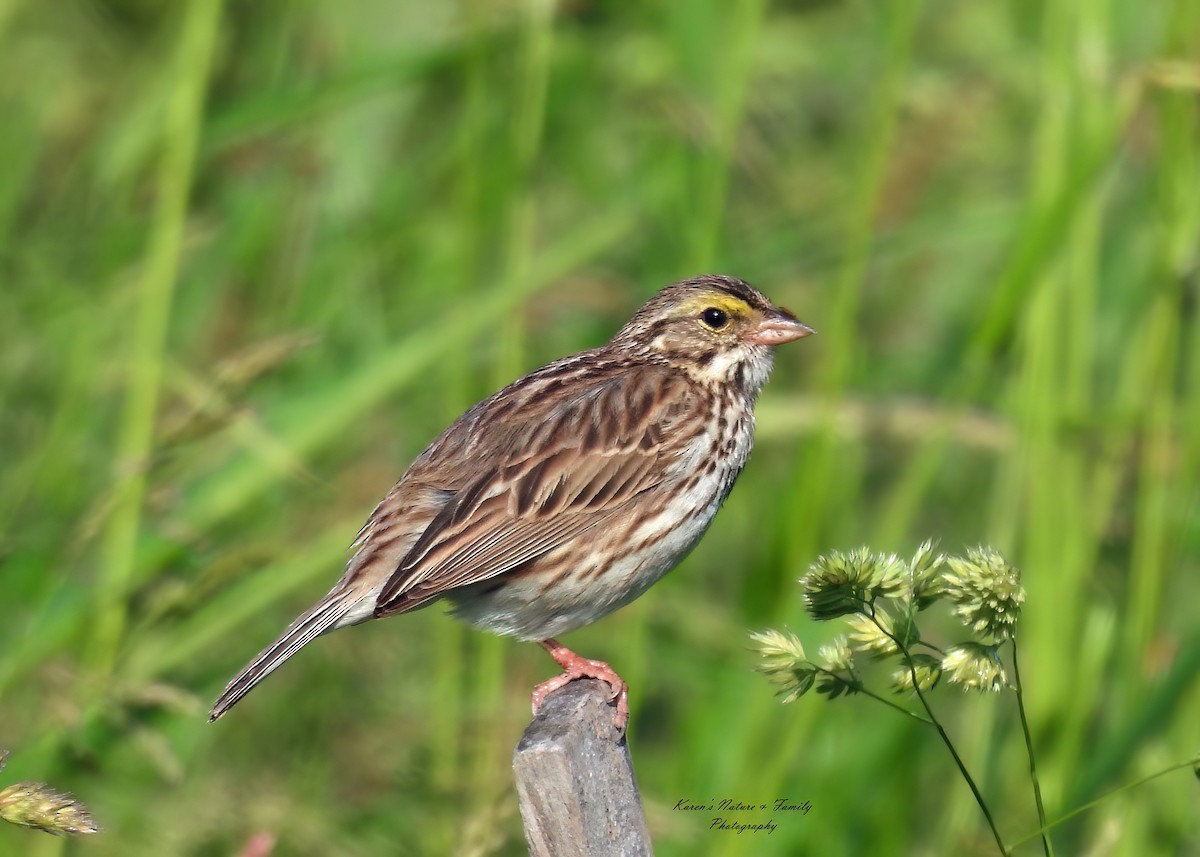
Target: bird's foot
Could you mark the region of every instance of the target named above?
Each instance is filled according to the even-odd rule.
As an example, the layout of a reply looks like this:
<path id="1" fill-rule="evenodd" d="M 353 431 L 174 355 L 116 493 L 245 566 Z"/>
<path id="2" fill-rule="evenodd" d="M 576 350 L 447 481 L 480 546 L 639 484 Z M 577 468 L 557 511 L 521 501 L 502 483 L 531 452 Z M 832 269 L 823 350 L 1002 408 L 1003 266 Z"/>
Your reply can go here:
<path id="1" fill-rule="evenodd" d="M 608 683 L 612 691 L 609 702 L 616 701 L 616 712 L 614 716 L 614 725 L 619 732 L 624 733 L 629 718 L 628 689 L 626 683 L 607 663 L 581 656 L 552 639 L 539 642 L 563 669 L 563 673 L 536 686 L 531 694 L 532 709 L 535 716 L 548 695 L 577 679 L 592 678 Z"/>

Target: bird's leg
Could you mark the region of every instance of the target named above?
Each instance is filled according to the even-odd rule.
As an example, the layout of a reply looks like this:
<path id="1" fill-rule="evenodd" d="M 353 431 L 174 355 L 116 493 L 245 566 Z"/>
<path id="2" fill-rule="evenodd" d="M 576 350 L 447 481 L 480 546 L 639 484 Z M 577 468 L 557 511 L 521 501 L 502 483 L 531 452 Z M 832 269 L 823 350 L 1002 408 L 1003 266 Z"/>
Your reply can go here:
<path id="1" fill-rule="evenodd" d="M 582 657 L 553 639 L 548 639 L 539 642 L 563 669 L 563 673 L 536 686 L 532 693 L 532 708 L 535 715 L 548 695 L 572 681 L 581 678 L 595 678 L 608 684 L 613 691 L 609 701 L 616 700 L 616 712 L 613 723 L 619 731 L 624 732 L 629 717 L 628 692 L 627 685 L 607 663 Z"/>

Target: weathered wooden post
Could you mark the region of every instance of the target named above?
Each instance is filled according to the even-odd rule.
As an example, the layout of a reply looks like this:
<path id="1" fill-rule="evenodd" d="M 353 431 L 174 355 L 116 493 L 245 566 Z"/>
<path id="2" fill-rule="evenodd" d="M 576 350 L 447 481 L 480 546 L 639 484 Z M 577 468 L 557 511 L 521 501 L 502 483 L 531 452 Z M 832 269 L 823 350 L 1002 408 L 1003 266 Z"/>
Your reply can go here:
<path id="1" fill-rule="evenodd" d="M 622 738 L 618 739 L 612 721 L 614 709 L 608 705 L 609 686 L 596 680 L 576 680 L 549 696 L 521 739 L 514 752 L 514 769 L 521 813 L 531 857 L 645 857 L 653 853 L 627 742 Z"/>

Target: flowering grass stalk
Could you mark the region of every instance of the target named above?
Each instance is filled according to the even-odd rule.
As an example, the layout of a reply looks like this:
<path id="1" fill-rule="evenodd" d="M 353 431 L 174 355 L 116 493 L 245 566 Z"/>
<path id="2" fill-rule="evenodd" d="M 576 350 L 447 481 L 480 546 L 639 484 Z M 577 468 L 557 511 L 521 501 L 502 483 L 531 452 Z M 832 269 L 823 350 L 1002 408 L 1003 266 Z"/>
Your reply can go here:
<path id="1" fill-rule="evenodd" d="M 95 833 L 99 829 L 85 807 L 69 795 L 56 791 L 44 783 L 19 782 L 0 790 L 0 820 L 20 826 L 37 829 L 57 835 Z M 0 751 L 0 770 L 2 770 L 8 754 Z"/>
<path id="2" fill-rule="evenodd" d="M 788 704 L 814 689 L 831 699 L 862 693 L 936 730 L 975 798 L 1001 854 L 1040 836 L 1045 857 L 1053 856 L 1050 829 L 1115 794 L 1189 765 L 1200 779 L 1200 756 L 1115 790 L 1047 824 L 1030 727 L 1025 708 L 1017 650 L 1016 628 L 1026 597 L 1018 569 L 991 547 L 969 548 L 964 556 L 935 555 L 932 542 L 926 541 L 908 561 L 862 548 L 846 553 L 834 552 L 818 558 L 801 581 L 806 609 L 815 620 L 843 619 L 851 630 L 820 649 L 815 660 L 808 657 L 799 639 L 793 633 L 770 630 L 750 634 L 761 659 L 759 667 Z M 1010 847 L 1005 846 L 990 808 L 928 700 L 928 695 L 942 680 L 968 691 L 990 692 L 1013 691 L 1023 734 L 1039 828 Z M 918 615 L 942 600 L 967 636 L 943 649 L 924 640 L 917 623 Z M 921 707 L 916 712 L 868 688 L 855 658 L 897 661 L 890 680 L 894 693 L 914 693 Z M 1000 652 L 1006 643 L 1009 649 L 1007 665 Z"/>
<path id="3" fill-rule="evenodd" d="M 938 554 L 927 540 L 908 561 L 862 548 L 847 553 L 835 552 L 819 557 L 801 581 L 806 609 L 816 620 L 844 619 L 851 631 L 821 649 L 816 660 L 810 660 L 796 636 L 772 630 L 751 635 L 762 658 L 760 668 L 789 703 L 814 688 L 831 699 L 860 692 L 935 729 L 972 793 L 1002 854 L 1009 854 L 988 805 L 926 695 L 942 682 L 985 693 L 1013 689 L 1017 696 L 1046 857 L 1053 857 L 1034 759 L 1033 744 L 1025 714 L 1015 660 L 1015 629 L 1026 597 L 1018 570 L 993 548 L 970 548 L 963 557 Z M 944 649 L 923 640 L 917 621 L 919 614 L 942 600 L 969 636 Z M 914 693 L 922 709 L 915 712 L 867 688 L 855 658 L 898 661 L 890 679 L 894 693 Z M 1012 644 L 1012 680 L 999 653 L 1005 642 Z"/>

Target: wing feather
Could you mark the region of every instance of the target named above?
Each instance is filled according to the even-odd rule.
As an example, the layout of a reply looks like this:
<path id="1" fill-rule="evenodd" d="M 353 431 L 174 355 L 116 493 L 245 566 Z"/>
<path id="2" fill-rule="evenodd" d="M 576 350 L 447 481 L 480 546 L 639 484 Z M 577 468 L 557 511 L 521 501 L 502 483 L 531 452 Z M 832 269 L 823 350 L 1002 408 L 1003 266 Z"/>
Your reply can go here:
<path id="1" fill-rule="evenodd" d="M 538 429 L 519 433 L 539 439 L 534 449 L 514 443 L 506 454 L 491 450 L 493 467 L 457 491 L 411 547 L 382 588 L 374 611 L 377 617 L 402 612 L 449 589 L 481 582 L 523 565 L 613 520 L 634 497 L 680 474 L 673 465 L 679 448 L 695 429 L 689 423 L 704 417 L 705 407 L 685 380 L 665 370 L 651 377 L 621 373 L 551 407 L 537 419 Z M 509 408 L 514 420 L 531 420 L 525 408 Z M 485 408 L 474 420 L 485 421 L 490 417 Z M 492 425 L 492 435 L 504 435 Z"/>

